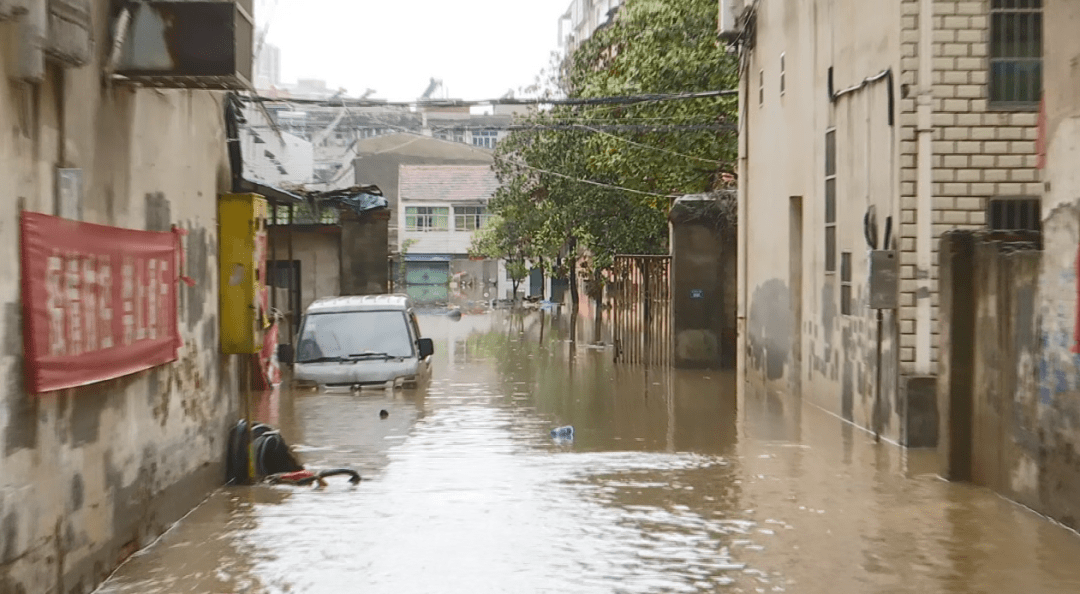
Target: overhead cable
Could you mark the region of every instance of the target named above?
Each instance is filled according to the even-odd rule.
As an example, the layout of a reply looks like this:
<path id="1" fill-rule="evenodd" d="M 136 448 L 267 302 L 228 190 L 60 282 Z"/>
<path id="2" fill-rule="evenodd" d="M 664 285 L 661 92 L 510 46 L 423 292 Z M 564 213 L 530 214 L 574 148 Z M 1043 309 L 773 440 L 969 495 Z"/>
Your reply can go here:
<path id="1" fill-rule="evenodd" d="M 335 107 L 339 106 L 360 107 L 398 106 L 407 107 L 435 107 L 440 108 L 509 105 L 529 106 L 550 105 L 586 106 L 591 105 L 633 104 L 647 102 L 685 100 L 731 96 L 738 95 L 738 89 L 725 89 L 708 91 L 664 94 L 645 94 L 584 98 L 550 99 L 534 98 L 530 99 L 504 98 L 480 100 L 460 100 L 448 99 L 405 101 L 395 101 L 356 99 L 336 99 L 332 100 L 291 98 L 274 98 L 254 95 L 243 99 L 253 102 L 280 102 Z"/>

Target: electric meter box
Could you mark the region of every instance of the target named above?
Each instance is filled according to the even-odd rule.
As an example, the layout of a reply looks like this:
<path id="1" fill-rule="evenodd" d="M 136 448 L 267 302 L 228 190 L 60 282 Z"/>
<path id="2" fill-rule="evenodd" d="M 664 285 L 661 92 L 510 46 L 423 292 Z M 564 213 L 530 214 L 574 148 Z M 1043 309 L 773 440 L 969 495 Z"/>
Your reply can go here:
<path id="1" fill-rule="evenodd" d="M 872 250 L 870 254 L 869 280 L 870 308 L 877 310 L 892 310 L 898 308 L 899 280 L 899 259 L 896 252 L 892 250 Z"/>
<path id="2" fill-rule="evenodd" d="M 219 316 L 221 349 L 223 354 L 252 354 L 260 352 L 263 347 L 264 332 L 269 325 L 268 294 L 266 283 L 266 257 L 268 208 L 265 198 L 256 194 L 227 194 L 219 197 L 219 222 L 220 308 Z"/>

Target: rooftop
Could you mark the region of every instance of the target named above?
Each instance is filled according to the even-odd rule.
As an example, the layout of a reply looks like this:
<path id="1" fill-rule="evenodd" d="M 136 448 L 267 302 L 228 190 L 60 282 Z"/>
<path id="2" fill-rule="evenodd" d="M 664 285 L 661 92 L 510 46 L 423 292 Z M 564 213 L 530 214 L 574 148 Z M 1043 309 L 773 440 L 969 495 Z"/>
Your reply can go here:
<path id="1" fill-rule="evenodd" d="M 464 203 L 486 203 L 494 194 L 499 185 L 495 173 L 489 166 L 483 165 L 476 166 L 468 165 L 464 166 L 401 165 L 399 175 L 399 200 L 404 201 L 444 202 L 457 204 Z"/>

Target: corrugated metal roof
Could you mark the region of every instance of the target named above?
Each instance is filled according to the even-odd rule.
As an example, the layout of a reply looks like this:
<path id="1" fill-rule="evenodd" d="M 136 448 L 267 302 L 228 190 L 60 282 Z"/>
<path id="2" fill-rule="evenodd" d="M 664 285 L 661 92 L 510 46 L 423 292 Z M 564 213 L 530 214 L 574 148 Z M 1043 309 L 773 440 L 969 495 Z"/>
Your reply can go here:
<path id="1" fill-rule="evenodd" d="M 399 200 L 404 201 L 426 201 L 456 203 L 486 203 L 494 194 L 499 185 L 495 174 L 489 166 L 444 166 L 422 165 L 401 165 L 399 172 Z"/>

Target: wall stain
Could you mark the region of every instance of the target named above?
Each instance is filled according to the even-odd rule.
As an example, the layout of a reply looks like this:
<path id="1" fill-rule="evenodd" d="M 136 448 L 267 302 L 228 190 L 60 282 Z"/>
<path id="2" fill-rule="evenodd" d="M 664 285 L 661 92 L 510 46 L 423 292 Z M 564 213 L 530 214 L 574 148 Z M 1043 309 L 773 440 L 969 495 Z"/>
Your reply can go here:
<path id="1" fill-rule="evenodd" d="M 759 370 L 763 370 L 767 379 L 774 380 L 782 378 L 792 349 L 794 317 L 790 301 L 790 292 L 785 283 L 777 279 L 770 279 L 755 290 L 752 298 L 748 323 L 748 334 L 751 352 Z"/>
<path id="2" fill-rule="evenodd" d="M 110 397 L 113 392 L 123 395 L 123 391 L 112 385 L 112 381 L 80 388 L 73 398 L 73 406 L 71 424 L 71 433 L 75 447 L 98 442 L 99 438 L 102 412 L 109 406 Z"/>
<path id="3" fill-rule="evenodd" d="M 167 232 L 171 231 L 171 211 L 170 204 L 161 191 L 154 193 L 147 193 L 145 196 L 145 227 L 146 231 Z"/>
<path id="4" fill-rule="evenodd" d="M 209 294 L 210 284 L 208 258 L 211 253 L 206 228 L 190 229 L 185 241 L 187 252 L 185 261 L 186 267 L 185 274 L 195 282 L 194 286 L 183 285 L 185 299 L 187 324 L 189 331 L 194 332 L 198 323 L 203 319 L 207 298 Z"/>
<path id="5" fill-rule="evenodd" d="M 71 506 L 73 511 L 78 511 L 83 507 L 85 499 L 85 488 L 82 475 L 77 473 L 72 477 L 71 488 Z"/>

